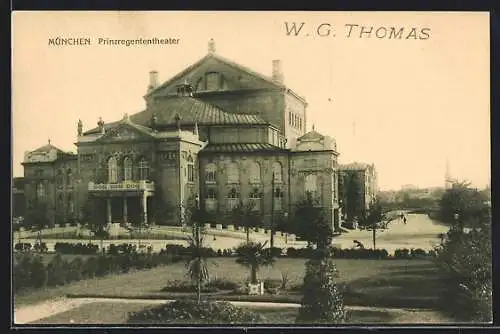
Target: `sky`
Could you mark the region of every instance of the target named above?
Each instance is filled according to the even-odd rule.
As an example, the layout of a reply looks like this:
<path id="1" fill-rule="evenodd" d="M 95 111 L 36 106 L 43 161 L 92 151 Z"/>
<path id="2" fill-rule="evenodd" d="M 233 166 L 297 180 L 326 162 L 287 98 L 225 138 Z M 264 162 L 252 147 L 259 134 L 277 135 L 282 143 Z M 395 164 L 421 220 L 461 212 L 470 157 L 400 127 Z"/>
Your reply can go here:
<path id="1" fill-rule="evenodd" d="M 124 113 L 132 114 L 144 110 L 149 71 L 156 70 L 162 83 L 206 55 L 209 38 L 215 39 L 217 54 L 270 76 L 273 59 L 281 59 L 285 85 L 307 100 L 307 126 L 336 139 L 340 163 L 357 161 L 376 164 L 380 190 L 397 189 L 408 183 L 422 187 L 443 186 L 447 159 L 453 177 L 483 187 L 490 183 L 490 112 L 489 13 L 446 12 L 173 12 L 90 12 L 14 12 L 12 22 L 12 105 L 13 173 L 15 177 L 23 175 L 22 161 L 25 152 L 46 144 L 49 139 L 53 145 L 68 151 L 76 151 L 77 121 L 81 119 L 85 130 L 95 127 L 100 115 L 105 122 L 121 119 Z M 99 45 L 99 39 L 135 39 L 140 38 L 179 38 L 177 45 Z M 53 45 L 48 41 L 58 38 L 90 38 L 91 45 Z M 298 35 L 287 34 L 294 21 L 297 27 L 304 23 Z M 398 32 L 403 29 L 402 38 L 391 38 L 391 28 Z"/>

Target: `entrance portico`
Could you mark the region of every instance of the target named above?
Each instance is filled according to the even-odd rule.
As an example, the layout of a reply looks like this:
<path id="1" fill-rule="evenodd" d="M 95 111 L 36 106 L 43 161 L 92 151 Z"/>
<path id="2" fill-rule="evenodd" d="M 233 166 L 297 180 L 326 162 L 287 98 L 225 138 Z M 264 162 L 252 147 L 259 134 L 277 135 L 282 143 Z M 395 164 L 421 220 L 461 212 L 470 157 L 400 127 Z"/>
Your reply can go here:
<path id="1" fill-rule="evenodd" d="M 145 224 L 147 224 L 148 204 L 148 198 L 154 195 L 154 182 L 150 181 L 125 181 L 120 183 L 110 183 L 96 184 L 92 182 L 89 183 L 88 188 L 89 193 L 94 196 L 103 198 L 106 202 L 106 222 L 109 224 L 113 222 L 113 218 L 117 216 L 116 212 L 118 208 L 121 209 L 121 222 L 125 223 L 129 222 L 130 213 L 129 206 L 133 208 L 140 205 L 140 221 Z M 121 202 L 121 206 L 116 204 Z"/>

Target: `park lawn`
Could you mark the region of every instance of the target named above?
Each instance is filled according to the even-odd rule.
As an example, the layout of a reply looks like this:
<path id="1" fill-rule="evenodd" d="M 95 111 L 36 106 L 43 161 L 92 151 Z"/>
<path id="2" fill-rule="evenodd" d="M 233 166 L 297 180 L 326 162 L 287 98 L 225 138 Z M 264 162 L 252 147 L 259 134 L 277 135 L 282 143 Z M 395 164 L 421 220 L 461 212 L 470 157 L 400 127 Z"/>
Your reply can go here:
<path id="1" fill-rule="evenodd" d="M 347 284 L 347 289 L 344 294 L 346 305 L 357 305 L 391 307 L 414 307 L 419 304 L 423 304 L 415 307 L 425 307 L 436 296 L 438 279 L 435 266 L 430 260 L 371 260 L 337 259 L 335 262 L 340 273 L 338 282 Z M 88 279 L 62 286 L 49 288 L 17 294 L 15 298 L 16 306 L 31 304 L 49 299 L 68 295 L 133 298 L 171 298 L 179 295 L 161 292 L 169 280 L 184 280 L 186 271 L 184 263 L 177 263 L 148 270 L 133 271 L 125 274 Z M 273 267 L 263 267 L 259 273 L 259 279 L 281 279 L 281 272 L 287 272 L 290 280 L 289 287 L 302 284 L 305 267 L 305 259 L 279 258 Z M 209 260 L 209 272 L 212 278 L 224 278 L 237 282 L 242 282 L 248 279 L 249 273 L 248 269 L 237 264 L 234 258 L 215 258 Z M 244 300 L 254 296 L 233 296 L 230 300 Z M 275 297 L 268 294 L 267 299 L 286 299 L 287 295 L 279 295 Z M 300 298 L 296 292 L 292 301 L 297 302 Z"/>
<path id="2" fill-rule="evenodd" d="M 55 315 L 32 322 L 31 324 L 59 325 L 68 324 L 93 325 L 127 324 L 128 313 L 137 311 L 154 306 L 143 303 L 130 301 L 126 303 L 122 302 L 92 302 Z M 396 310 L 375 308 L 359 309 L 354 309 L 347 307 L 346 310 L 347 317 L 346 324 L 384 324 L 391 323 L 395 324 L 412 323 L 448 323 L 451 321 L 443 317 L 438 313 L 434 311 L 404 310 Z M 248 309 L 260 314 L 263 318 L 262 324 L 277 324 L 290 325 L 294 324 L 298 312 L 297 308 L 284 307 L 274 308 L 265 308 L 249 307 Z M 204 324 L 201 322 L 190 319 L 180 320 L 175 324 Z"/>

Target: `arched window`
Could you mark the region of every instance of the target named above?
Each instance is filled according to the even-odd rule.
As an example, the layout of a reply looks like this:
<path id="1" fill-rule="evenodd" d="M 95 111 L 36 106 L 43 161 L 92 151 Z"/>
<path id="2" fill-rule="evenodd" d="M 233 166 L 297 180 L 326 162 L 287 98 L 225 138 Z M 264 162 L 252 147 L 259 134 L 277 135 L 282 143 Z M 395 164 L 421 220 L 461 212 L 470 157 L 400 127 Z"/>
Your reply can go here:
<path id="1" fill-rule="evenodd" d="M 205 166 L 205 183 L 216 183 L 216 165 L 212 163 L 210 163 Z"/>
<path id="2" fill-rule="evenodd" d="M 282 183 L 282 166 L 280 162 L 274 162 L 272 166 L 272 170 L 274 174 L 274 182 L 277 183 Z"/>
<path id="3" fill-rule="evenodd" d="M 228 164 L 226 168 L 227 174 L 227 182 L 233 184 L 239 184 L 239 169 L 237 164 L 233 162 L 233 163 Z"/>
<path id="4" fill-rule="evenodd" d="M 317 176 L 314 174 L 310 174 L 305 177 L 305 190 L 306 194 L 310 195 L 312 198 L 316 198 L 317 192 Z"/>
<path id="5" fill-rule="evenodd" d="M 194 164 L 193 159 L 190 155 L 187 160 L 187 174 L 188 182 L 194 182 Z"/>
<path id="6" fill-rule="evenodd" d="M 250 166 L 249 173 L 250 173 L 249 178 L 250 183 L 261 183 L 261 172 L 260 165 L 256 162 L 252 162 Z"/>
<path id="7" fill-rule="evenodd" d="M 72 172 L 71 168 L 69 168 L 66 173 L 66 183 L 68 186 L 71 185 L 72 181 L 71 183 L 72 177 Z"/>
<path id="8" fill-rule="evenodd" d="M 111 183 L 117 183 L 118 181 L 118 170 L 117 161 L 116 157 L 110 157 L 108 161 L 108 182 Z"/>
<path id="9" fill-rule="evenodd" d="M 38 199 L 45 199 L 46 195 L 46 190 L 44 184 L 40 182 L 40 183 L 37 184 L 36 189 L 36 194 Z"/>
<path id="10" fill-rule="evenodd" d="M 133 179 L 132 173 L 133 169 L 133 163 L 131 158 L 129 157 L 125 157 L 124 160 L 123 164 L 124 170 L 124 181 L 129 181 Z"/>
<path id="11" fill-rule="evenodd" d="M 139 179 L 142 180 L 147 180 L 149 177 L 149 165 L 146 159 L 144 158 L 145 157 L 141 158 L 138 165 L 139 173 Z"/>

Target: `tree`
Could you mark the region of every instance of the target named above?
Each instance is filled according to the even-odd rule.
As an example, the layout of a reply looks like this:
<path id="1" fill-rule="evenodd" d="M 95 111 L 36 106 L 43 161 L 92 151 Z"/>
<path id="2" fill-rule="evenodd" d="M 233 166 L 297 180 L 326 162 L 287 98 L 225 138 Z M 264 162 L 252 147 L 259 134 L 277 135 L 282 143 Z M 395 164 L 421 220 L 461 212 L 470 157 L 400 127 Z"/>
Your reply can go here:
<path id="1" fill-rule="evenodd" d="M 196 284 L 197 297 L 198 305 L 201 301 L 201 290 L 203 282 L 209 279 L 209 275 L 204 245 L 204 234 L 203 227 L 197 222 L 193 222 L 192 227 L 192 234 L 188 240 L 188 257 L 186 263 L 187 273 L 191 280 Z"/>
<path id="2" fill-rule="evenodd" d="M 319 248 L 323 245 L 330 245 L 333 233 L 333 229 L 326 219 L 326 216 L 324 211 L 312 197 L 309 194 L 305 199 L 297 203 L 295 212 L 294 223 L 294 233 L 307 241 L 309 245 L 316 244 Z"/>
<path id="3" fill-rule="evenodd" d="M 250 228 L 260 227 L 262 224 L 262 218 L 258 211 L 254 210 L 255 203 L 249 202 L 245 204 L 241 201 L 237 207 L 232 210 L 231 215 L 231 219 L 234 225 L 239 226 L 243 226 L 245 230 L 246 236 L 246 242 L 249 243 L 250 241 Z"/>
<path id="4" fill-rule="evenodd" d="M 47 226 L 51 226 L 50 212 L 50 208 L 46 202 L 42 201 L 34 200 L 28 208 L 25 218 L 23 223 L 25 227 L 37 232 L 37 241 L 41 246 L 42 240 L 42 236 L 41 231 Z"/>
<path id="5" fill-rule="evenodd" d="M 376 247 L 376 230 L 378 226 L 378 223 L 382 221 L 383 217 L 383 209 L 381 204 L 378 198 L 375 201 L 370 204 L 370 207 L 367 215 L 363 222 L 366 226 L 371 226 L 373 233 L 373 248 L 375 251 Z"/>
<path id="6" fill-rule="evenodd" d="M 437 257 L 437 262 L 440 266 L 442 274 L 446 281 L 446 288 L 443 299 L 450 309 L 454 316 L 460 320 L 473 321 L 491 321 L 492 314 L 492 257 L 491 234 L 491 208 L 487 202 L 482 200 L 478 190 L 472 189 L 468 183 L 462 182 L 456 184 L 444 193 L 440 203 L 441 220 L 452 223 L 448 232 L 443 238 L 440 246 L 436 249 Z M 464 224 L 473 228 L 467 233 L 461 228 Z M 459 224 L 455 224 L 455 212 L 460 215 Z"/>
<path id="7" fill-rule="evenodd" d="M 463 224 L 466 224 L 470 226 L 475 226 L 484 221 L 485 210 L 488 199 L 486 194 L 470 187 L 470 183 L 466 182 L 457 182 L 453 184 L 452 188 L 446 190 L 440 201 L 440 219 L 444 222 L 456 225 L 458 223 L 462 226 L 456 226 L 457 228 L 464 227 Z"/>
<path id="8" fill-rule="evenodd" d="M 101 250 L 104 251 L 103 243 L 104 239 L 108 236 L 107 227 L 107 223 L 105 220 L 105 211 L 104 204 L 103 200 L 95 197 L 90 196 L 84 204 L 82 210 L 82 215 L 83 225 L 91 231 L 95 237 L 99 238 L 101 242 Z M 89 238 L 91 242 L 91 234 Z"/>
<path id="9" fill-rule="evenodd" d="M 343 296 L 336 283 L 338 272 L 332 258 L 330 248 L 322 248 L 315 251 L 313 256 L 306 264 L 306 272 L 304 278 L 301 306 L 296 321 L 298 323 L 306 323 L 325 324 L 340 323 L 344 321 L 345 315 Z"/>
<path id="10" fill-rule="evenodd" d="M 265 248 L 267 241 L 263 243 L 257 242 L 250 242 L 244 243 L 240 245 L 236 248 L 236 253 L 237 257 L 236 262 L 246 267 L 250 268 L 251 274 L 251 283 L 254 284 L 258 283 L 257 274 L 259 270 L 262 266 L 267 266 L 273 264 L 275 260 L 270 250 Z"/>

